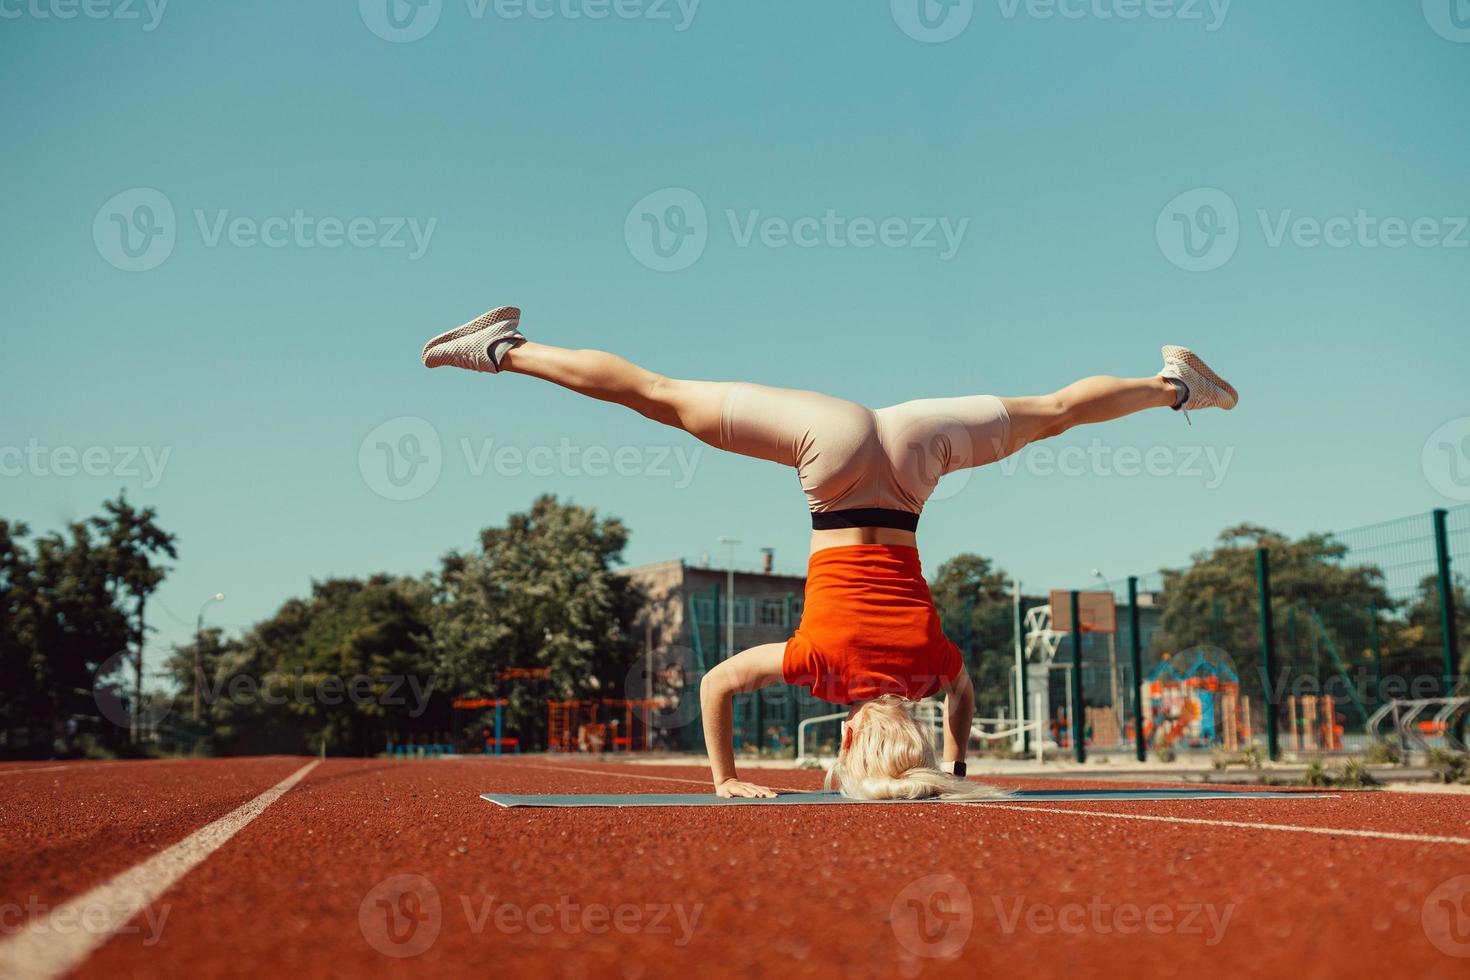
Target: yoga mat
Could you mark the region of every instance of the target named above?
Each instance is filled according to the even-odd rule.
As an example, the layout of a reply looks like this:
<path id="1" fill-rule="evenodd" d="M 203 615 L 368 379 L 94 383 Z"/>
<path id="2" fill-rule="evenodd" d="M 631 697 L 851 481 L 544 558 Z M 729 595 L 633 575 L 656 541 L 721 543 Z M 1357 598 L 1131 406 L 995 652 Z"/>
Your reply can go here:
<path id="1" fill-rule="evenodd" d="M 503 807 L 648 807 L 804 805 L 835 804 L 929 804 L 955 801 L 926 800 L 852 800 L 834 792 L 783 793 L 771 799 L 720 798 L 712 792 L 679 794 L 550 794 L 528 795 L 485 793 L 482 798 Z M 1201 800 L 1242 799 L 1314 799 L 1331 798 L 1333 794 L 1271 791 L 1235 791 L 1163 788 L 1158 789 L 1033 790 L 1021 790 L 1004 799 L 983 802 L 1021 803 Z"/>

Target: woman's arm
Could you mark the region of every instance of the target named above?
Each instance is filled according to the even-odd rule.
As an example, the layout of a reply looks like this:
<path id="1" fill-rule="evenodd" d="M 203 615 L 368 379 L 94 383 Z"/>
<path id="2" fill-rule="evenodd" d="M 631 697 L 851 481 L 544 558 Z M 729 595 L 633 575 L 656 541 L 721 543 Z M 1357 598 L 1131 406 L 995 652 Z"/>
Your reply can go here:
<path id="1" fill-rule="evenodd" d="M 944 734 L 944 759 L 946 763 L 964 761 L 970 737 L 975 705 L 974 690 L 967 670 L 961 667 L 960 671 L 947 687 L 947 695 L 944 702 L 945 729 Z"/>
<path id="2" fill-rule="evenodd" d="M 720 663 L 704 677 L 701 683 L 701 705 L 706 746 L 710 761 L 715 792 L 722 797 L 773 797 L 775 792 L 765 787 L 740 781 L 736 776 L 733 741 L 732 699 L 734 694 L 758 690 L 782 680 L 782 663 L 784 644 L 774 643 L 750 648 Z"/>

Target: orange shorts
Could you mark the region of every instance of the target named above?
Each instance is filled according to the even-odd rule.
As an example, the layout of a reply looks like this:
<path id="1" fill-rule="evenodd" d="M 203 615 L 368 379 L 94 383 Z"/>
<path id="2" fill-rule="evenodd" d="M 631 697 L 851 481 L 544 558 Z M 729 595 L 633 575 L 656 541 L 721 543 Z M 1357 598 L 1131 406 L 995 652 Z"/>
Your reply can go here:
<path id="1" fill-rule="evenodd" d="M 814 696 L 831 703 L 844 704 L 869 700 L 890 693 L 916 701 L 934 694 L 963 668 L 962 656 L 943 632 L 915 547 L 868 544 L 826 548 L 810 557 L 802 621 L 783 651 L 783 678 L 786 683 L 809 688 Z"/>

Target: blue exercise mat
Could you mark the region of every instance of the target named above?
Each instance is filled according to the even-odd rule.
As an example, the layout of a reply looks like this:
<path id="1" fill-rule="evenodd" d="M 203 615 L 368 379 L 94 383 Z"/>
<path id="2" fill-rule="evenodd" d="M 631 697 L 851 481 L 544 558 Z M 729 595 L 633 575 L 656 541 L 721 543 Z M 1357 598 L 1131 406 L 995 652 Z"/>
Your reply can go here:
<path id="1" fill-rule="evenodd" d="M 485 793 L 482 798 L 503 807 L 647 807 L 801 805 L 834 804 L 890 804 L 946 802 L 932 799 L 863 801 L 846 798 L 835 792 L 782 793 L 774 798 L 755 799 L 718 797 L 711 792 L 679 794 L 550 794 L 528 795 Z M 1334 794 L 1273 791 L 1235 791 L 1163 788 L 1158 789 L 1022 790 L 996 802 L 1014 803 L 1147 801 L 1246 799 L 1314 799 L 1329 798 Z"/>

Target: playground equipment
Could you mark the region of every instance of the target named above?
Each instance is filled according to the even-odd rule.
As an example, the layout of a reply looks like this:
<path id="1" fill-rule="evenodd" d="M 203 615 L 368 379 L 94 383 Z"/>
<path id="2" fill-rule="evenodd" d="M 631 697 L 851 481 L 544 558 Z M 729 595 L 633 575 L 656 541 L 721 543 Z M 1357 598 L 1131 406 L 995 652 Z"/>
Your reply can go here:
<path id="1" fill-rule="evenodd" d="M 1429 738 L 1442 738 L 1445 747 L 1461 753 L 1470 752 L 1463 736 L 1465 723 L 1470 714 L 1470 696 L 1447 698 L 1409 699 L 1394 699 L 1380 707 L 1368 720 L 1367 731 L 1372 737 L 1381 738 L 1380 729 L 1385 720 L 1392 719 L 1401 751 L 1401 765 L 1408 765 L 1411 743 L 1426 752 L 1432 747 Z M 1432 708 L 1438 708 L 1426 722 L 1418 719 Z"/>
<path id="2" fill-rule="evenodd" d="M 657 706 L 655 701 L 650 699 L 604 699 L 600 702 L 603 708 L 614 711 L 622 710 L 622 719 L 615 718 L 610 722 L 612 751 L 632 751 L 652 749 L 652 728 L 648 723 L 648 719 Z M 637 728 L 640 724 L 642 728 L 641 738 L 637 732 Z"/>
<path id="3" fill-rule="evenodd" d="M 1288 719 L 1287 741 L 1298 751 L 1337 750 L 1342 748 L 1343 725 L 1338 724 L 1333 698 L 1326 696 L 1289 696 L 1286 700 Z"/>
<path id="4" fill-rule="evenodd" d="M 452 701 L 452 707 L 455 711 L 478 710 L 493 708 L 494 712 L 493 728 L 484 735 L 485 754 L 501 755 L 507 747 L 519 753 L 520 743 L 518 738 L 505 736 L 503 726 L 504 710 L 509 701 L 502 698 L 457 698 Z"/>
<path id="5" fill-rule="evenodd" d="M 971 739 L 989 742 L 1015 738 L 1022 733 L 1031 732 L 1037 761 L 1042 761 L 1045 745 L 1045 698 L 1041 692 L 1033 692 L 1031 722 L 1002 718 L 981 718 L 972 720 Z M 807 751 L 808 732 L 819 724 L 838 722 L 838 728 L 834 746 L 841 743 L 847 715 L 845 711 L 804 719 L 798 724 L 796 742 L 796 765 L 821 761 L 823 757 Z M 918 703 L 914 709 L 915 717 L 924 731 L 928 732 L 937 752 L 942 749 L 944 722 L 942 702 L 927 699 Z"/>
<path id="6" fill-rule="evenodd" d="M 651 732 L 648 722 L 649 715 L 656 705 L 654 701 L 643 699 L 602 699 L 596 701 L 586 700 L 548 701 L 548 752 L 577 752 L 634 751 L 651 748 Z"/>
<path id="7" fill-rule="evenodd" d="M 517 736 L 508 736 L 505 731 L 505 717 L 509 699 L 502 696 L 484 697 L 457 697 L 452 700 L 453 729 L 461 740 L 465 740 L 466 731 L 481 724 L 478 717 L 464 713 L 483 712 L 490 708 L 494 710 L 493 726 L 482 729 L 478 736 L 468 739 L 472 743 L 483 741 L 484 754 L 502 755 L 507 749 L 521 752 L 521 739 Z M 497 670 L 494 676 L 498 693 L 503 694 L 510 682 L 543 681 L 550 677 L 550 667 L 512 667 Z"/>
<path id="8" fill-rule="evenodd" d="M 1175 656 L 1167 656 L 1146 680 L 1150 716 L 1145 725 L 1145 736 L 1160 746 L 1173 746 L 1180 743 L 1192 747 L 1222 746 L 1231 752 L 1250 738 L 1249 699 L 1240 695 L 1239 677 L 1222 651 L 1198 646 Z"/>
<path id="9" fill-rule="evenodd" d="M 547 703 L 548 711 L 548 752 L 572 752 L 578 750 L 587 726 L 595 723 L 595 707 L 591 701 L 575 700 L 558 701 L 550 699 Z"/>
<path id="10" fill-rule="evenodd" d="M 387 743 L 386 754 L 390 757 L 398 759 L 417 759 L 451 757 L 456 755 L 455 747 L 451 744 L 443 743 L 395 743 L 391 741 Z"/>

